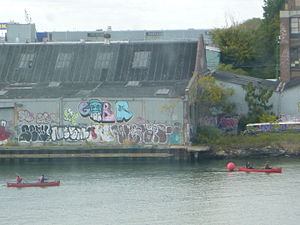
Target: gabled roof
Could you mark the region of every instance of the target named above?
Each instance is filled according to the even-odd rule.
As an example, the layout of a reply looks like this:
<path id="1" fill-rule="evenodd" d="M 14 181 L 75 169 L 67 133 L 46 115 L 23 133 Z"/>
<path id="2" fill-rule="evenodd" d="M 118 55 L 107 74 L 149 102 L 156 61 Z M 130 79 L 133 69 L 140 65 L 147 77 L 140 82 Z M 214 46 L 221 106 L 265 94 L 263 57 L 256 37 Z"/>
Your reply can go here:
<path id="1" fill-rule="evenodd" d="M 251 82 L 256 86 L 260 86 L 273 89 L 275 91 L 279 83 L 279 81 L 274 81 L 258 78 L 242 75 L 231 73 L 217 70 L 212 72 L 213 77 L 214 77 L 218 80 L 225 82 L 241 85 L 246 85 L 250 82 Z"/>
<path id="2" fill-rule="evenodd" d="M 4 44 L 0 45 L 0 82 L 5 82 L 9 83 L 16 82 L 42 83 L 47 82 L 96 82 L 145 81 L 188 80 L 192 75 L 195 65 L 197 45 L 197 41 L 174 41 L 172 42 L 162 41 L 160 42 L 134 42 L 126 43 L 122 42 L 109 44 L 99 43 L 87 43 L 23 44 Z"/>

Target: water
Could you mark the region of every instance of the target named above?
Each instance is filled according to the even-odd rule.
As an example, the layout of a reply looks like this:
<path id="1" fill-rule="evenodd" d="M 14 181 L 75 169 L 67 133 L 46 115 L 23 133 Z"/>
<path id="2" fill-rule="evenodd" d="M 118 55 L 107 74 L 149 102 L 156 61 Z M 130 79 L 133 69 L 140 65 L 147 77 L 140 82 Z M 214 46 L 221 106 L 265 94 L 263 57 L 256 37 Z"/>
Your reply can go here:
<path id="1" fill-rule="evenodd" d="M 25 177 L 27 181 L 35 181 L 43 173 L 53 180 L 61 179 L 61 186 L 55 187 L 8 188 L 2 184 L 0 188 L 0 224 L 17 224 L 54 225 L 58 224 L 75 225 L 103 224 L 114 225 L 142 225 L 146 224 L 173 225 L 197 225 L 201 224 L 214 225 L 231 224 L 254 225 L 286 225 L 299 224 L 300 216 L 300 196 L 299 192 L 300 180 L 300 159 L 272 159 L 270 164 L 274 167 L 283 167 L 283 174 L 276 174 L 233 172 L 234 173 L 224 172 L 227 161 L 219 160 L 212 160 L 195 163 L 171 163 L 167 161 L 81 161 L 39 162 L 29 162 L 22 164 L 1 163 L 0 168 L 0 182 L 3 184 L 14 179 L 17 173 Z M 264 164 L 262 160 L 251 161 L 257 167 Z M 236 165 L 241 165 L 245 162 L 235 160 Z"/>

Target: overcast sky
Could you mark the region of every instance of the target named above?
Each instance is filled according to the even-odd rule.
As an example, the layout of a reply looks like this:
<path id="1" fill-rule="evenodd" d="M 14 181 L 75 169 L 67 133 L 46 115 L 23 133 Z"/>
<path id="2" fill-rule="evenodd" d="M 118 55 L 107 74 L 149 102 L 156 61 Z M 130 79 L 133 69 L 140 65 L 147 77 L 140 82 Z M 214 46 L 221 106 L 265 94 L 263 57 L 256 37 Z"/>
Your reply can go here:
<path id="1" fill-rule="evenodd" d="M 25 23 L 25 8 L 39 32 L 46 31 L 90 31 L 98 29 L 106 30 L 107 26 L 111 26 L 113 30 L 150 30 L 157 29 L 162 30 L 195 28 L 193 29 L 214 28 L 221 28 L 229 25 L 233 17 L 234 21 L 241 22 L 254 17 L 262 17 L 263 12 L 262 8 L 263 4 L 263 0 L 12 0 L 8 1 L 2 1 L 0 5 L 0 23 L 12 21 L 20 23 Z"/>

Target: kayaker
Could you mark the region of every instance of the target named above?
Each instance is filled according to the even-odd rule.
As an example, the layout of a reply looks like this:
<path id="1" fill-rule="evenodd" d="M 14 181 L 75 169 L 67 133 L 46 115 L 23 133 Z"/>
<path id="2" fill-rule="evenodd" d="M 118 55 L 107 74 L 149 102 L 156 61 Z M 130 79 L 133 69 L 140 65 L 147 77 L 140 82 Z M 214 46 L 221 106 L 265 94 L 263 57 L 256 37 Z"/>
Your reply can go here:
<path id="1" fill-rule="evenodd" d="M 46 182 L 44 181 L 48 179 L 43 175 L 42 175 L 39 179 L 41 183 L 42 183 Z"/>
<path id="2" fill-rule="evenodd" d="M 270 167 L 270 162 L 268 161 L 266 161 L 264 165 L 264 168 L 267 169 L 272 169 L 271 165 Z"/>
<path id="3" fill-rule="evenodd" d="M 22 183 L 23 179 L 22 177 L 18 176 L 16 178 L 17 185 L 18 184 Z"/>
<path id="4" fill-rule="evenodd" d="M 250 162 L 248 161 L 245 166 L 247 169 L 253 169 L 253 168 Z"/>

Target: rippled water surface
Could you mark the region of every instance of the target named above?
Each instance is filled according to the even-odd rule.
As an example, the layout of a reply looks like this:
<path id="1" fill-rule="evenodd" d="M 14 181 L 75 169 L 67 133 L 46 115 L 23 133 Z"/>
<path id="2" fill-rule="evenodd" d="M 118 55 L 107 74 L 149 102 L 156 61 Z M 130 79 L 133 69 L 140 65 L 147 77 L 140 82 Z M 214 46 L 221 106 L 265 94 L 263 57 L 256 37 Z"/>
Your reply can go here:
<path id="1" fill-rule="evenodd" d="M 167 161 L 77 161 L 6 163 L 0 164 L 0 224 L 48 224 L 65 224 L 69 225 L 106 224 L 124 225 L 128 224 L 197 225 L 201 224 L 214 225 L 227 225 L 231 224 L 248 225 L 283 225 L 300 224 L 300 159 L 271 159 L 272 167 L 283 167 L 283 174 L 275 174 L 235 172 L 225 172 L 226 161 L 220 160 L 210 160 L 194 163 L 171 163 Z M 57 187 L 6 188 L 5 182 L 14 180 L 16 174 L 20 174 L 28 181 L 37 181 L 38 176 L 43 173 L 51 179 L 61 179 L 61 185 Z M 263 160 L 255 160 L 254 166 L 261 167 Z M 245 162 L 235 160 L 236 165 L 241 165 Z"/>

